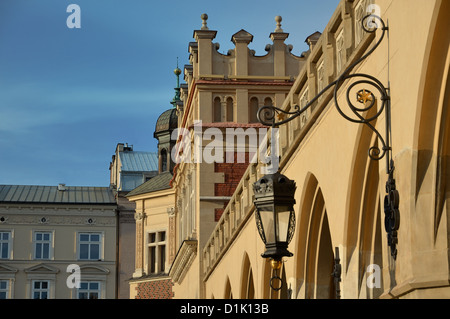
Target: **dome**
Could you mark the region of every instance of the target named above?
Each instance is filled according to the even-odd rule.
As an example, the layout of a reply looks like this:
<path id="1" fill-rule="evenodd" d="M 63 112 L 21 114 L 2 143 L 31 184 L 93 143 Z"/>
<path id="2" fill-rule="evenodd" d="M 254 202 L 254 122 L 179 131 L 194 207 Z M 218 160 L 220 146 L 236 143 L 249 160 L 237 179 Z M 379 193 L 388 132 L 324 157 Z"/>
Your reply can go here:
<path id="1" fill-rule="evenodd" d="M 167 110 L 160 115 L 156 123 L 154 135 L 156 137 L 157 134 L 163 132 L 172 130 L 178 127 L 178 118 L 176 112 L 177 110 L 174 108 L 170 108 L 172 109 Z"/>

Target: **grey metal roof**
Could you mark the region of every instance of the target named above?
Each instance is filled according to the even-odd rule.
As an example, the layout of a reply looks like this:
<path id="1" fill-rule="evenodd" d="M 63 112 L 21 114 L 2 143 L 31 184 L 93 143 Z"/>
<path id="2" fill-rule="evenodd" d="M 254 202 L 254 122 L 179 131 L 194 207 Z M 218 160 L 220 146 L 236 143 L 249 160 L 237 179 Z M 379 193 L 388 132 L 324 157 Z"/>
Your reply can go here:
<path id="1" fill-rule="evenodd" d="M 116 202 L 112 190 L 108 187 L 64 186 L 65 190 L 58 190 L 58 186 L 47 186 L 25 185 L 0 185 L 0 203 L 40 203 L 63 204 L 115 204 Z"/>
<path id="2" fill-rule="evenodd" d="M 126 195 L 127 197 L 162 190 L 171 188 L 170 183 L 173 177 L 172 173 L 167 171 L 155 176 L 151 179 L 133 190 Z"/>
<path id="3" fill-rule="evenodd" d="M 157 153 L 153 152 L 148 152 L 132 151 L 130 152 L 120 152 L 119 154 L 122 166 L 122 171 L 130 171 L 141 172 L 154 171 L 158 171 L 158 157 Z"/>

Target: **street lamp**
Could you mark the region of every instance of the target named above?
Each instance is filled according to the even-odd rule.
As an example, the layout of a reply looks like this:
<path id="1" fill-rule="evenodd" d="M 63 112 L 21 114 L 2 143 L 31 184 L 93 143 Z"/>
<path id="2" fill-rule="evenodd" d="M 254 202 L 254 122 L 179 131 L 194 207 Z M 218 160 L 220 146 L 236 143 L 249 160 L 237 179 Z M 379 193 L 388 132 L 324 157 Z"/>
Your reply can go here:
<path id="1" fill-rule="evenodd" d="M 283 284 L 280 277 L 276 275 L 277 270 L 281 269 L 282 261 L 282 257 L 290 257 L 294 255 L 287 249 L 295 231 L 295 214 L 293 205 L 295 204 L 294 196 L 296 189 L 295 182 L 289 179 L 278 172 L 266 175 L 253 184 L 254 196 L 253 200 L 256 208 L 255 217 L 257 228 L 260 236 L 265 245 L 266 250 L 262 255 L 263 258 L 271 258 L 271 266 L 275 272 L 275 276 L 271 280 L 271 287 L 275 290 L 280 290 Z M 272 284 L 274 279 L 279 279 L 281 283 L 277 289 Z"/>
<path id="2" fill-rule="evenodd" d="M 379 46 L 389 28 L 379 16 L 369 14 L 361 20 L 362 28 L 369 33 L 374 33 L 379 27 L 382 31 L 376 43 L 371 48 L 344 70 L 336 80 L 330 83 L 324 88 L 304 106 L 293 105 L 293 111 L 288 111 L 271 105 L 263 106 L 257 111 L 257 117 L 260 123 L 274 128 L 287 123 L 302 115 L 317 102 L 319 98 L 329 90 L 334 87 L 334 104 L 339 114 L 348 121 L 366 125 L 377 136 L 378 144 L 369 148 L 368 155 L 373 160 L 386 159 L 386 170 L 388 177 L 386 184 L 386 192 L 384 209 L 385 213 L 385 227 L 388 237 L 388 242 L 393 260 L 397 258 L 398 230 L 400 225 L 399 196 L 393 174 L 395 167 L 392 157 L 391 136 L 391 102 L 389 82 L 387 88 L 376 77 L 362 73 L 349 74 L 354 68 L 374 52 Z M 345 95 L 348 109 L 345 113 L 338 99 L 338 90 L 347 79 L 355 81 L 348 85 Z M 377 130 L 375 121 L 384 113 L 385 123 L 385 131 L 384 135 Z M 352 102 L 351 93 L 355 87 L 363 84 L 371 89 L 364 88 L 356 92 L 356 103 Z M 374 113 L 367 117 L 367 113 L 373 108 Z M 376 104 L 376 95 L 379 96 L 380 103 Z M 273 253 L 270 248 L 267 253 Z M 277 249 L 281 251 L 282 247 Z"/>
<path id="3" fill-rule="evenodd" d="M 393 174 L 395 167 L 392 157 L 391 136 L 391 109 L 390 86 L 386 87 L 376 77 L 362 73 L 349 74 L 354 68 L 374 52 L 378 47 L 389 29 L 379 16 L 369 14 L 361 20 L 363 29 L 369 33 L 373 33 L 379 28 L 383 31 L 374 46 L 344 70 L 336 80 L 330 83 L 304 106 L 293 105 L 293 111 L 288 111 L 271 105 L 263 106 L 257 111 L 257 118 L 261 124 L 269 126 L 273 129 L 289 122 L 300 116 L 315 104 L 318 99 L 330 89 L 334 87 L 334 104 L 339 114 L 348 121 L 365 125 L 375 133 L 380 146 L 376 145 L 369 148 L 368 155 L 373 160 L 386 159 L 386 170 L 388 175 L 384 207 L 385 215 L 385 227 L 388 237 L 388 242 L 392 258 L 396 261 L 398 237 L 397 232 L 400 226 L 399 195 Z M 277 270 L 281 269 L 283 256 L 290 257 L 294 255 L 287 250 L 295 230 L 294 196 L 296 188 L 295 182 L 278 173 L 266 175 L 253 184 L 254 193 L 255 217 L 259 234 L 265 245 L 266 250 L 261 256 L 265 258 L 271 258 L 271 265 L 275 273 L 270 282 L 270 286 L 275 290 L 280 290 L 283 283 L 281 278 L 277 276 Z M 338 100 L 337 95 L 338 90 L 346 80 L 355 80 L 348 87 L 345 95 L 349 112 L 344 112 Z M 385 132 L 384 136 L 377 129 L 374 122 L 383 112 L 385 116 Z M 336 250 L 335 269 L 333 273 L 337 284 L 340 280 L 340 268 L 338 250 Z M 353 88 L 360 85 L 369 86 L 372 90 L 364 88 L 356 92 L 356 104 L 352 102 L 351 93 Z M 282 283 L 278 288 L 273 288 L 273 282 L 276 278 Z M 376 102 L 376 95 L 372 92 L 379 93 L 380 101 L 379 106 Z M 367 112 L 374 107 L 373 114 L 367 118 Z M 340 292 L 337 288 L 337 298 Z"/>

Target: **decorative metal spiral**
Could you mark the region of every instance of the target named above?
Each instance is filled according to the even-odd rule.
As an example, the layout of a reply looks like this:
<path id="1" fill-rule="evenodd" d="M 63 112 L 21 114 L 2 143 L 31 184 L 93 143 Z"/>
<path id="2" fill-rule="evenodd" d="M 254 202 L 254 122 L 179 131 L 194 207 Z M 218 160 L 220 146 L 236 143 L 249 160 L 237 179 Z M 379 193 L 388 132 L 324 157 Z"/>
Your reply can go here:
<path id="1" fill-rule="evenodd" d="M 388 30 L 383 20 L 379 17 L 375 15 L 368 15 L 362 19 L 362 26 L 365 32 L 371 33 L 375 32 L 380 23 L 383 31 L 377 43 L 365 54 L 352 64 L 340 75 L 338 79 L 329 84 L 301 109 L 298 105 L 294 105 L 294 111 L 286 111 L 274 106 L 264 106 L 259 109 L 257 115 L 259 122 L 265 125 L 275 127 L 286 123 L 299 116 L 307 110 L 327 91 L 334 86 L 334 100 L 336 108 L 340 115 L 350 122 L 365 124 L 376 134 L 381 144 L 381 149 L 375 145 L 371 147 L 368 152 L 370 157 L 375 160 L 381 160 L 390 148 L 387 142 L 374 126 L 370 123 L 377 119 L 383 112 L 390 102 L 388 91 L 378 79 L 370 75 L 361 73 L 349 74 L 352 69 L 373 53 L 382 41 L 385 35 L 385 31 Z M 338 90 L 345 80 L 359 77 L 359 79 L 347 87 L 346 96 L 347 105 L 351 112 L 352 116 L 347 115 L 339 103 L 337 97 Z M 368 85 L 372 90 L 365 89 L 357 92 L 365 91 L 369 95 L 361 97 L 357 96 L 356 100 L 363 106 L 357 106 L 352 102 L 351 95 L 352 89 L 359 85 Z M 372 92 L 379 92 L 381 103 L 377 112 L 372 116 L 365 118 L 363 114 L 369 111 L 372 107 L 377 106 L 375 94 Z"/>
<path id="2" fill-rule="evenodd" d="M 378 29 L 382 30 L 380 37 L 373 47 L 343 71 L 336 81 L 330 83 L 302 108 L 294 104 L 294 111 L 289 112 L 274 106 L 264 106 L 259 109 L 257 115 L 259 122 L 265 125 L 275 127 L 286 123 L 301 115 L 309 109 L 325 92 L 334 86 L 334 93 L 333 97 L 335 106 L 339 114 L 345 119 L 354 123 L 364 124 L 376 134 L 379 143 L 370 147 L 368 151 L 369 157 L 374 160 L 380 160 L 386 157 L 386 166 L 388 177 L 386 184 L 385 210 L 385 229 L 388 235 L 388 244 L 391 249 L 391 255 L 395 260 L 397 256 L 397 250 L 396 246 L 398 242 L 397 233 L 400 224 L 399 201 L 399 194 L 395 186 L 395 180 L 393 176 L 394 164 L 391 158 L 390 134 L 391 130 L 390 113 L 390 90 L 383 85 L 378 79 L 373 76 L 362 73 L 349 74 L 356 66 L 363 61 L 375 51 L 383 40 L 388 28 L 382 19 L 378 16 L 370 14 L 364 17 L 361 22 L 363 30 L 368 33 L 373 33 Z M 355 81 L 348 85 L 345 96 L 347 112 L 343 112 L 343 107 L 338 100 L 338 91 L 345 81 L 355 79 Z M 373 123 L 385 111 L 385 133 L 384 137 L 376 128 Z M 359 90 L 352 96 L 357 86 L 365 86 Z M 377 110 L 369 112 L 372 108 L 378 108 Z M 378 95 L 380 103 L 376 103 Z M 354 104 L 355 98 L 358 104 Z"/>

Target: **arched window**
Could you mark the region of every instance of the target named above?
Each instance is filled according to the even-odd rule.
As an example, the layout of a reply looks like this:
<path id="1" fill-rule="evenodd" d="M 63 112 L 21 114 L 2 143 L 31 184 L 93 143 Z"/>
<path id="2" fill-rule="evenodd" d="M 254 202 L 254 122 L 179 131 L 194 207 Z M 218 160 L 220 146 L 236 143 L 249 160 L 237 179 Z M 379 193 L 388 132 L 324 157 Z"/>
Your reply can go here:
<path id="1" fill-rule="evenodd" d="M 271 98 L 270 97 L 266 97 L 264 100 L 264 106 L 273 106 L 273 103 Z"/>
<path id="2" fill-rule="evenodd" d="M 257 123 L 258 121 L 257 116 L 257 112 L 259 108 L 258 101 L 259 100 L 255 97 L 253 97 L 250 99 L 249 112 L 249 123 Z"/>
<path id="3" fill-rule="evenodd" d="M 234 120 L 234 114 L 233 99 L 230 97 L 228 97 L 226 103 L 227 101 L 227 122 L 233 122 Z"/>
<path id="4" fill-rule="evenodd" d="M 254 299 L 255 297 L 255 289 L 253 277 L 253 273 L 249 258 L 247 253 L 245 253 L 243 265 L 242 277 L 241 290 L 241 298 L 244 299 Z"/>
<path id="5" fill-rule="evenodd" d="M 161 172 L 163 172 L 167 171 L 167 151 L 164 149 L 162 149 L 160 154 L 161 168 Z"/>
<path id="6" fill-rule="evenodd" d="M 213 122 L 221 122 L 221 102 L 219 97 L 217 97 L 214 99 L 213 108 Z"/>

